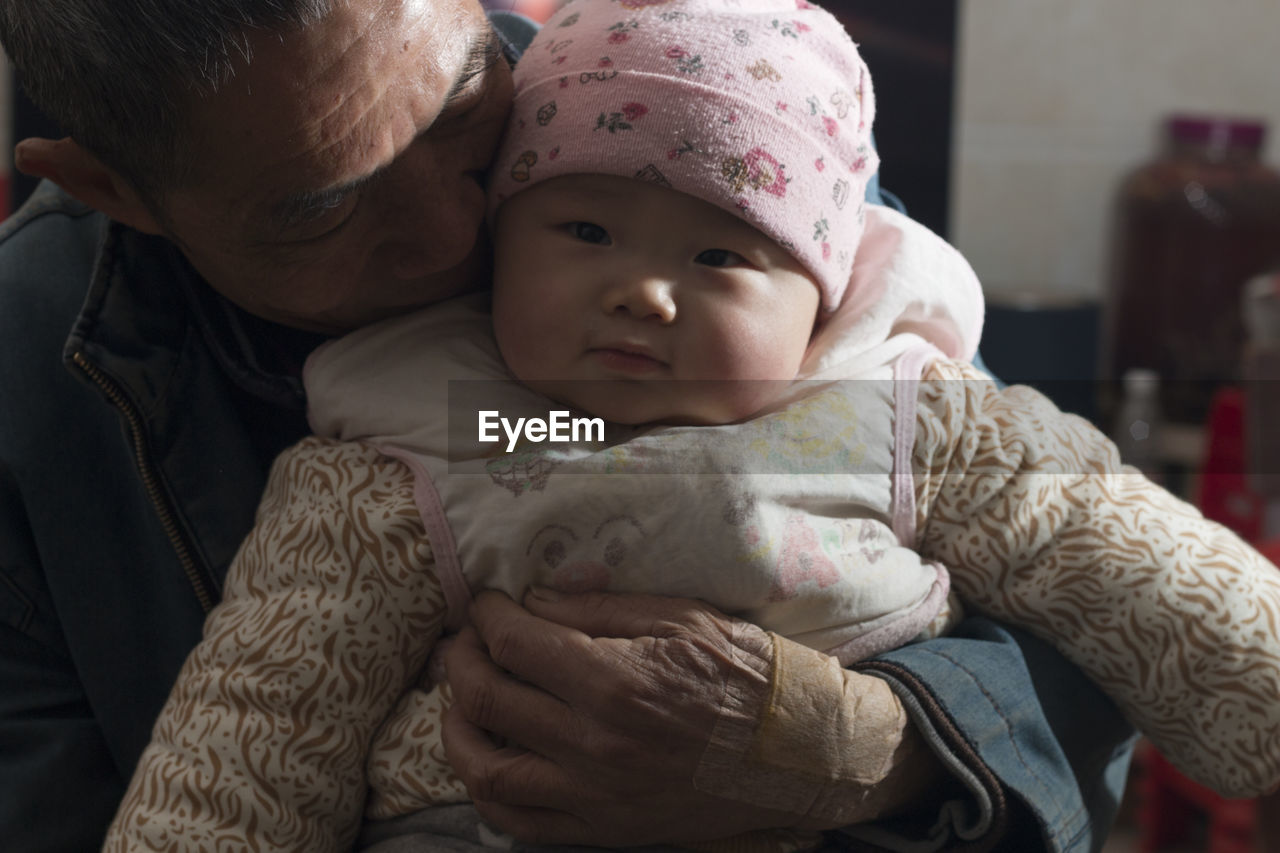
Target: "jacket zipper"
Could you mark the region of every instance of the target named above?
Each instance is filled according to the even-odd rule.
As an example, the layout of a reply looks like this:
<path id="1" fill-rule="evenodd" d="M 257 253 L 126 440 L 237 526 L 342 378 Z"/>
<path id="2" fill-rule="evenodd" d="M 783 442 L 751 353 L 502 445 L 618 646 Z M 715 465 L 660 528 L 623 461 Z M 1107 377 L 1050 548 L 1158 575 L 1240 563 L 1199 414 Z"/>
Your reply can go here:
<path id="1" fill-rule="evenodd" d="M 75 352 L 72 357 L 74 362 L 91 381 L 102 390 L 111 402 L 125 417 L 130 429 L 137 467 L 147 494 L 202 608 L 206 614 L 212 609 L 214 600 L 204 573 L 197 564 L 186 538 L 179 527 L 170 501 L 160 487 L 158 476 L 147 452 L 146 437 L 136 410 L 119 389 L 118 385 L 87 360 L 81 352 Z"/>

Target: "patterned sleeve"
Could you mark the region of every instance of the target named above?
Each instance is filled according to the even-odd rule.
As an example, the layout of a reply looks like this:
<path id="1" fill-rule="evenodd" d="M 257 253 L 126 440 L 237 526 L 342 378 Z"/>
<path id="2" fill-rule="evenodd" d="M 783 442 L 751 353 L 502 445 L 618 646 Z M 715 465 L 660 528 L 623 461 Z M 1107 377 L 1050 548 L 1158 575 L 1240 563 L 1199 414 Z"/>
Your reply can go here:
<path id="1" fill-rule="evenodd" d="M 440 631 L 445 607 L 413 496 L 413 478 L 401 464 L 365 446 L 310 438 L 284 453 L 274 465 L 254 526 L 229 571 L 222 603 L 207 617 L 203 640 L 186 660 L 107 837 L 106 851 L 193 850 L 332 851 L 349 849 L 357 833 L 366 792 L 365 763 L 371 737 L 394 703 L 418 675 Z"/>
<path id="2" fill-rule="evenodd" d="M 1001 390 L 970 366 L 943 362 L 933 365 L 921 384 L 914 456 L 919 552 L 950 567 L 954 586 L 967 604 L 1044 637 L 1105 690 L 1138 728 L 1186 774 L 1228 796 L 1254 796 L 1277 787 L 1280 772 L 1280 572 L 1235 535 L 1121 463 L 1115 447 L 1085 420 L 1059 412 L 1044 396 L 1024 386 Z"/>

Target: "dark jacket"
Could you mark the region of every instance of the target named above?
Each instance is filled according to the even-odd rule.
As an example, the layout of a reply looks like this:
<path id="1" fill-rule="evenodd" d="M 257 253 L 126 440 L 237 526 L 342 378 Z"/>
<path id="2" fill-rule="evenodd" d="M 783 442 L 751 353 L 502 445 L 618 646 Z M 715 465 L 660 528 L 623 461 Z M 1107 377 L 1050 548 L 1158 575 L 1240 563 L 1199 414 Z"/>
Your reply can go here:
<path id="1" fill-rule="evenodd" d="M 84 842 L 61 847 L 46 837 L 82 838 L 80 827 L 105 828 L 183 658 L 199 639 L 204 613 L 218 598 L 221 579 L 252 518 L 266 476 L 257 437 L 270 431 L 281 448 L 305 431 L 300 388 L 279 381 L 275 401 L 255 408 L 269 423 L 246 424 L 248 393 L 233 383 L 209 346 L 197 311 L 181 281 L 192 274 L 169 244 L 108 222 L 45 183 L 0 229 L 0 520 L 0 831 L 7 850 L 84 849 Z M 27 830 L 44 832 L 39 843 L 14 843 Z"/>

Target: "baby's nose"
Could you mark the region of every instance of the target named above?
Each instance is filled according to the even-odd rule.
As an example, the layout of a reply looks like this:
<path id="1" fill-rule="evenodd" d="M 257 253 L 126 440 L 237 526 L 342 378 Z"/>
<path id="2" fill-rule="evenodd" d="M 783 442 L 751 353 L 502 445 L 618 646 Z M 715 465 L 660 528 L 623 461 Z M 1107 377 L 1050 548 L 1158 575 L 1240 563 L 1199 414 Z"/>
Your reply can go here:
<path id="1" fill-rule="evenodd" d="M 673 322 L 677 314 L 673 283 L 663 278 L 654 276 L 634 276 L 627 279 L 608 289 L 602 306 L 606 313 L 625 312 L 637 319 L 645 320 L 654 319 L 665 324 Z"/>

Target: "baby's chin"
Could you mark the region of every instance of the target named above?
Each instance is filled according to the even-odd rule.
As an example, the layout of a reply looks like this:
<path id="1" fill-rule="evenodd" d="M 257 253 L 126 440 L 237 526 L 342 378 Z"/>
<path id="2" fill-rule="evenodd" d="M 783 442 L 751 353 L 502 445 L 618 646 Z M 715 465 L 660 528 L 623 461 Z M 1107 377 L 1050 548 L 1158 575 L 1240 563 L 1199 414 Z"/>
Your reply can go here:
<path id="1" fill-rule="evenodd" d="M 568 382 L 529 382 L 533 389 L 588 416 L 601 418 L 610 423 L 627 426 L 716 426 L 744 421 L 771 408 L 791 383 L 772 381 L 666 381 L 651 383 L 635 383 L 624 380 L 584 380 Z"/>

